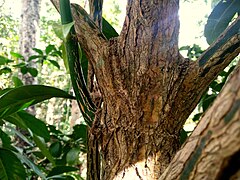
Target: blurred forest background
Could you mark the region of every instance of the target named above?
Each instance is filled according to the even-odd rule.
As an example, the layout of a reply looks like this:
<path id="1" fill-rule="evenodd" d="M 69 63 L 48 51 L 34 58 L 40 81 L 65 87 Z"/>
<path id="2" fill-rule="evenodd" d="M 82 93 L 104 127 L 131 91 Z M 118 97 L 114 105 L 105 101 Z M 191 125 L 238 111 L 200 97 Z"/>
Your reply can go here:
<path id="1" fill-rule="evenodd" d="M 63 38 L 61 33 L 60 16 L 49 0 L 30 1 L 26 0 L 18 1 L 14 1 L 0 0 L 0 86 L 1 94 L 4 94 L 5 90 L 16 87 L 20 87 L 25 84 L 36 84 L 56 87 L 70 94 L 73 94 L 71 83 L 64 59 Z M 86 127 L 80 113 L 76 101 L 69 99 L 57 98 L 53 98 L 37 104 L 32 109 L 27 109 L 36 118 L 44 123 L 50 132 L 50 136 L 39 140 L 26 131 L 30 127 L 21 124 L 23 115 L 26 118 L 33 118 L 25 114 L 19 114 L 18 117 L 11 117 L 18 119 L 18 124 L 13 122 L 11 118 L 0 122 L 1 127 L 0 132 L 1 138 L 0 145 L 6 143 L 17 150 L 13 158 L 16 156 L 24 163 L 25 172 L 28 179 L 36 179 L 37 177 L 48 178 L 53 177 L 57 178 L 84 179 L 86 174 L 86 143 L 86 135 L 79 135 L 79 133 L 86 131 Z M 194 60 L 209 46 L 203 34 L 207 19 L 213 8 L 220 1 L 216 0 L 182 0 L 180 6 L 180 42 L 179 46 L 183 56 L 187 57 Z M 237 58 L 220 75 L 210 86 L 199 105 L 184 126 L 182 143 L 194 128 L 199 118 L 215 98 L 221 89 L 230 73 L 236 64 Z M 116 30 L 119 34 L 125 17 L 126 0 L 119 1 L 115 0 L 104 0 L 103 16 Z M 26 10 L 38 14 L 35 18 L 34 22 L 30 22 L 24 18 Z M 88 11 L 88 0 L 76 0 L 71 2 L 78 3 Z M 28 22 L 33 29 L 24 35 L 22 31 L 27 32 L 23 24 Z M 57 168 L 50 165 L 53 160 Z M 0 159 L 4 162 L 4 157 L 0 155 Z M 38 130 L 32 128 L 30 132 Z M 31 126 L 40 125 L 37 123 Z M 15 127 L 20 124 L 20 128 Z M 4 150 L 0 151 L 3 155 Z M 19 96 L 25 96 L 20 93 Z M 8 157 L 12 156 L 6 153 Z"/>

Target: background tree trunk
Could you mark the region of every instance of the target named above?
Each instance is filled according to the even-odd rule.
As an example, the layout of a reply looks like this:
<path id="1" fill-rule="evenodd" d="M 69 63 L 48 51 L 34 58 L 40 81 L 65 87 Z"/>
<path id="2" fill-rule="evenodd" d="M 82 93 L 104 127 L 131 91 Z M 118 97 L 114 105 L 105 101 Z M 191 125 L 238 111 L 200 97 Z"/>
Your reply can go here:
<path id="1" fill-rule="evenodd" d="M 40 0 L 22 0 L 22 5 L 21 20 L 20 33 L 19 31 L 20 36 L 19 41 L 20 54 L 22 54 L 27 61 L 29 57 L 35 53 L 32 49 L 36 46 L 36 39 L 39 34 L 37 33 L 39 30 L 39 18 L 40 18 L 39 14 L 40 4 Z M 34 84 L 34 78 L 28 74 L 23 76 L 23 81 L 24 79 L 25 84 Z M 34 67 L 36 66 L 33 62 L 29 62 L 30 66 Z"/>

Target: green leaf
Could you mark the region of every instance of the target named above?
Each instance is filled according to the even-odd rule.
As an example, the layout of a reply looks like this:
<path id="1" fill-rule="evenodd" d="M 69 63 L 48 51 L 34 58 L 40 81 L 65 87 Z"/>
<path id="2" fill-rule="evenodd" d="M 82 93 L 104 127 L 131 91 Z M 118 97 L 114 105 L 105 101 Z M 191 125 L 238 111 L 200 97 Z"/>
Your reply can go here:
<path id="1" fill-rule="evenodd" d="M 55 157 L 60 157 L 60 156 L 62 152 L 62 146 L 60 142 L 58 141 L 53 143 L 50 145 L 50 146 L 49 150 L 52 156 Z"/>
<path id="2" fill-rule="evenodd" d="M 49 62 L 59 69 L 60 69 L 60 66 L 57 61 L 53 60 L 48 60 Z"/>
<path id="3" fill-rule="evenodd" d="M 7 58 L 3 56 L 0 56 L 0 65 L 4 65 L 10 63 L 10 62 L 14 62 L 14 61 Z"/>
<path id="4" fill-rule="evenodd" d="M 29 67 L 27 68 L 29 73 L 34 77 L 36 77 L 38 74 L 38 72 L 36 68 Z"/>
<path id="5" fill-rule="evenodd" d="M 203 113 L 198 113 L 196 114 L 195 114 L 192 120 L 195 122 L 201 119 L 199 118 L 201 117 Z"/>
<path id="6" fill-rule="evenodd" d="M 32 48 L 32 50 L 33 50 L 39 54 L 42 55 L 44 54 L 42 50 L 37 48 Z"/>
<path id="7" fill-rule="evenodd" d="M 58 97 L 63 98 L 74 99 L 74 97 L 70 95 L 66 92 L 56 88 L 47 86 L 39 85 L 26 85 L 28 86 L 23 86 L 15 88 L 7 92 L 0 97 L 0 118 L 2 118 L 10 115 L 14 113 L 22 110 L 30 106 L 48 99 L 50 99 L 53 97 Z"/>
<path id="8" fill-rule="evenodd" d="M 21 118 L 21 119 L 27 128 L 31 130 L 33 134 L 37 135 L 38 136 L 43 137 L 47 142 L 50 138 L 50 134 L 46 125 L 44 122 L 38 119 L 34 116 L 24 111 L 19 111 L 21 112 L 17 112 L 18 117 Z"/>
<path id="9" fill-rule="evenodd" d="M 15 135 L 16 135 L 29 145 L 33 147 L 34 146 L 28 139 L 28 138 L 19 131 L 16 129 L 10 126 L 7 126 L 7 128 L 11 130 L 11 131 L 15 133 Z"/>
<path id="10" fill-rule="evenodd" d="M 231 21 L 235 14 L 239 11 L 240 7 L 240 1 L 238 0 L 221 0 L 213 10 L 209 16 L 208 19 L 207 23 L 205 27 L 204 34 L 207 40 L 208 44 L 209 44 L 213 43 L 220 34 L 224 31 Z"/>
<path id="11" fill-rule="evenodd" d="M 182 129 L 180 133 L 180 143 L 183 144 L 186 140 L 188 136 L 186 131 L 183 129 Z"/>
<path id="12" fill-rule="evenodd" d="M 47 46 L 45 50 L 46 54 L 48 55 L 51 51 L 56 50 L 55 46 L 50 44 L 50 45 Z"/>
<path id="13" fill-rule="evenodd" d="M 0 75 L 10 73 L 13 71 L 8 67 L 5 67 L 1 69 L 0 70 Z"/>
<path id="14" fill-rule="evenodd" d="M 18 87 L 23 86 L 23 82 L 16 76 L 12 76 L 12 80 L 14 84 L 15 87 Z"/>
<path id="15" fill-rule="evenodd" d="M 19 159 L 29 167 L 33 170 L 33 172 L 37 174 L 37 175 L 43 179 L 46 179 L 46 177 L 43 173 L 38 167 L 37 165 L 33 163 L 33 162 L 23 155 L 19 153 L 15 153 L 15 154 L 18 158 Z"/>
<path id="16" fill-rule="evenodd" d="M 64 40 L 63 31 L 62 30 L 62 26 L 60 24 L 56 23 L 55 22 L 52 26 L 53 30 L 58 38 L 62 40 Z"/>
<path id="17" fill-rule="evenodd" d="M 5 132 L 4 133 L 0 127 L 0 137 L 2 142 L 2 146 L 6 148 L 10 146 L 11 142 L 11 139 Z"/>
<path id="18" fill-rule="evenodd" d="M 62 27 L 63 35 L 64 39 L 66 39 L 70 31 L 74 24 L 74 22 L 69 22 L 71 23 L 63 24 Z"/>
<path id="19" fill-rule="evenodd" d="M 0 149 L 0 179 L 3 180 L 24 180 L 28 177 L 26 177 L 25 169 L 23 165 L 20 161 L 16 156 L 16 155 L 9 150 L 1 148 Z"/>
<path id="20" fill-rule="evenodd" d="M 76 163 L 77 161 L 78 163 L 79 157 L 80 149 L 76 148 L 71 149 L 67 154 L 66 159 L 66 160 L 69 165 L 72 165 Z"/>
<path id="21" fill-rule="evenodd" d="M 74 171 L 78 171 L 79 169 L 74 167 L 68 166 L 57 166 L 53 168 L 49 173 L 47 177 L 49 177 L 62 174 L 65 173 Z"/>
<path id="22" fill-rule="evenodd" d="M 18 68 L 19 68 L 27 66 L 26 65 L 26 63 L 22 62 L 14 65 L 12 66 Z"/>
<path id="23" fill-rule="evenodd" d="M 79 124 L 81 125 L 76 125 L 73 127 L 73 131 L 72 135 L 69 136 L 76 141 L 76 140 L 81 139 L 86 142 L 87 140 L 87 126 L 83 124 Z"/>
<path id="24" fill-rule="evenodd" d="M 45 142 L 44 139 L 38 136 L 33 135 L 33 139 L 36 144 L 41 151 L 44 156 L 54 165 L 52 166 L 55 166 L 55 162 L 52 156 L 49 151 Z"/>
<path id="25" fill-rule="evenodd" d="M 102 31 L 106 38 L 109 40 L 110 38 L 117 37 L 119 36 L 115 29 L 103 18 L 102 19 Z"/>
<path id="26" fill-rule="evenodd" d="M 31 60 L 42 58 L 44 56 L 40 55 L 33 55 L 29 57 L 28 61 L 33 61 Z"/>
<path id="27" fill-rule="evenodd" d="M 11 51 L 10 53 L 12 57 L 13 57 L 24 60 L 24 58 L 21 54 L 14 52 Z"/>
<path id="28" fill-rule="evenodd" d="M 20 68 L 22 74 L 26 74 L 28 72 L 28 68 L 25 66 L 24 66 Z"/>
<path id="29" fill-rule="evenodd" d="M 62 43 L 60 47 L 60 48 L 62 51 L 62 56 L 64 64 L 65 67 L 68 74 L 70 73 L 69 68 L 68 60 L 67 55 L 65 43 Z"/>

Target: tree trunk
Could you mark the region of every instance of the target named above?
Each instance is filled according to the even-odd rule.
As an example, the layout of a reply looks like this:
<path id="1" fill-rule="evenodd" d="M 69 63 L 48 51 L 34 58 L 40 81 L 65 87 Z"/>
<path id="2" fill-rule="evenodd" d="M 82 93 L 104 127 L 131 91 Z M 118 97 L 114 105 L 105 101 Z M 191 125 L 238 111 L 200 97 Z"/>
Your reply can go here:
<path id="1" fill-rule="evenodd" d="M 39 28 L 39 16 L 40 0 L 22 0 L 22 8 L 21 17 L 20 36 L 19 44 L 20 52 L 24 57 L 25 61 L 28 60 L 29 57 L 34 54 L 34 51 L 32 50 L 36 45 L 37 32 Z M 28 74 L 23 76 L 23 81 L 24 79 L 25 84 L 34 84 L 34 78 Z M 30 67 L 34 67 L 36 66 L 33 62 L 29 62 Z"/>
<path id="2" fill-rule="evenodd" d="M 77 5 L 72 5 L 72 11 L 75 22 L 75 27 L 81 47 L 85 50 L 88 60 L 92 63 L 103 101 L 93 124 L 91 131 L 93 138 L 92 142 L 99 141 L 102 160 L 102 170 L 101 179 L 107 180 L 118 179 L 158 179 L 164 172 L 180 147 L 179 139 L 181 130 L 187 118 L 194 109 L 208 86 L 216 77 L 240 52 L 240 39 L 239 35 L 240 17 L 229 27 L 225 31 L 202 55 L 197 61 L 191 61 L 182 57 L 178 49 L 179 20 L 178 15 L 179 4 L 178 0 L 160 0 L 156 1 L 142 0 L 128 1 L 126 20 L 121 33 L 119 37 L 107 40 L 95 24 L 83 9 Z M 58 0 L 52 0 L 52 1 L 58 9 Z"/>

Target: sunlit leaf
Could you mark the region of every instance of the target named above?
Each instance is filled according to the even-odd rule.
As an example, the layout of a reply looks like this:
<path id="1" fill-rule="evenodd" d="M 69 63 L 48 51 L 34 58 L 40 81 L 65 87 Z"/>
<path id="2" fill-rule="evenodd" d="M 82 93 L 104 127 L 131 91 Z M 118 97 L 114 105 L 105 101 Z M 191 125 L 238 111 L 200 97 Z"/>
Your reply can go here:
<path id="1" fill-rule="evenodd" d="M 12 57 L 13 57 L 24 60 L 24 58 L 21 54 L 14 52 L 11 51 L 10 53 Z"/>
<path id="2" fill-rule="evenodd" d="M 57 61 L 53 60 L 48 60 L 49 62 L 59 69 L 60 69 L 60 66 Z"/>
<path id="3" fill-rule="evenodd" d="M 12 80 L 14 84 L 15 87 L 18 87 L 23 86 L 23 82 L 16 76 L 12 76 Z"/>
<path id="4" fill-rule="evenodd" d="M 64 91 L 63 91 L 59 89 L 52 87 L 40 85 L 26 85 L 28 86 L 23 86 L 15 88 L 9 91 L 0 97 L 0 118 L 2 118 L 19 111 L 30 106 L 31 105 L 41 102 L 45 100 L 50 99 L 53 97 L 57 97 L 64 98 L 73 99 L 75 98 Z"/>
<path id="5" fill-rule="evenodd" d="M 44 54 L 42 50 L 37 48 L 32 48 L 32 50 L 33 50 L 39 54 L 42 55 Z"/>
<path id="6" fill-rule="evenodd" d="M 11 60 L 3 56 L 0 56 L 0 65 L 4 65 L 9 63 L 14 61 L 12 60 Z"/>
<path id="7" fill-rule="evenodd" d="M 52 51 L 56 49 L 55 46 L 50 44 L 50 45 L 47 46 L 45 50 L 45 51 L 47 55 Z"/>
<path id="8" fill-rule="evenodd" d="M 70 31 L 74 24 L 74 22 L 72 22 L 62 25 L 63 36 L 65 40 L 66 39 Z"/>

